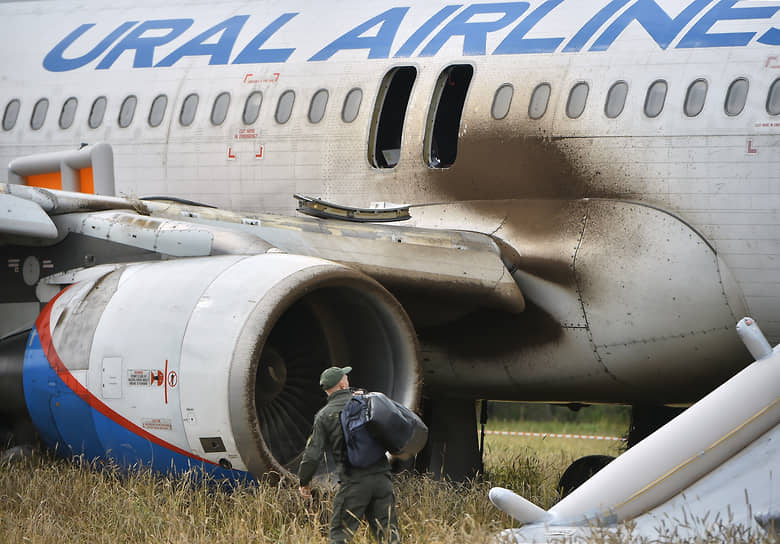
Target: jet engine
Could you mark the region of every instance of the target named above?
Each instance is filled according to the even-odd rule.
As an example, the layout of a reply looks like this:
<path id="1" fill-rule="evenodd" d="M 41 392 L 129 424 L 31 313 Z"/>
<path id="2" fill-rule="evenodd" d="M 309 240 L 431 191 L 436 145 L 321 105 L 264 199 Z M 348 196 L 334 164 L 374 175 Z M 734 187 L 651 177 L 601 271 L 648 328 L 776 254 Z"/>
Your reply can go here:
<path id="1" fill-rule="evenodd" d="M 158 470 L 184 470 L 196 464 L 221 477 L 255 477 L 271 474 L 281 477 L 296 469 L 317 410 L 326 402 L 318 381 L 322 369 L 335 364 L 352 366 L 351 383 L 385 394 L 413 409 L 419 401 L 421 379 L 417 340 L 410 321 L 400 304 L 378 283 L 353 269 L 317 258 L 271 253 L 253 256 L 225 256 L 123 265 L 66 288 L 44 308 L 27 342 L 23 374 L 24 392 L 29 413 L 44 442 L 61 454 L 113 459 L 122 466 L 146 465 Z"/>

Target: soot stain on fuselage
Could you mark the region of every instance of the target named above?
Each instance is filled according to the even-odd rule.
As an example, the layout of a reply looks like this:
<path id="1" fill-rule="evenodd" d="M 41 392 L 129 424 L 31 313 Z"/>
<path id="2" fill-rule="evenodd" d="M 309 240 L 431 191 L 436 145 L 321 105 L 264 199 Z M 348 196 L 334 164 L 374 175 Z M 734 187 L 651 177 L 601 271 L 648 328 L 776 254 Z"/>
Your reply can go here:
<path id="1" fill-rule="evenodd" d="M 531 220 L 518 225 L 513 225 L 514 229 L 521 230 L 523 241 L 527 243 L 522 254 L 509 242 L 499 237 L 502 233 L 498 233 L 493 237 L 501 251 L 503 262 L 511 272 L 518 270 L 562 286 L 576 286 L 576 279 L 572 256 L 558 255 L 552 255 L 539 246 L 547 246 L 551 245 L 548 239 L 549 224 L 537 225 Z M 513 216 L 512 221 L 518 221 Z"/>
<path id="2" fill-rule="evenodd" d="M 557 320 L 531 301 L 527 301 L 526 310 L 520 314 L 488 310 L 477 310 L 444 325 L 427 327 L 417 330 L 422 344 L 454 352 L 461 356 L 483 359 L 499 358 L 518 355 L 524 351 L 560 340 L 563 334 L 563 327 Z"/>
<path id="3" fill-rule="evenodd" d="M 571 149 L 567 138 L 550 138 L 542 134 L 527 134 L 509 129 L 496 130 L 492 127 L 490 131 L 474 131 L 464 134 L 459 142 L 457 159 L 451 167 L 444 169 L 428 168 L 424 175 L 424 182 L 433 193 L 448 201 L 523 199 L 556 199 L 611 198 L 619 197 L 619 193 L 604 178 L 604 173 L 590 163 L 575 150 Z"/>

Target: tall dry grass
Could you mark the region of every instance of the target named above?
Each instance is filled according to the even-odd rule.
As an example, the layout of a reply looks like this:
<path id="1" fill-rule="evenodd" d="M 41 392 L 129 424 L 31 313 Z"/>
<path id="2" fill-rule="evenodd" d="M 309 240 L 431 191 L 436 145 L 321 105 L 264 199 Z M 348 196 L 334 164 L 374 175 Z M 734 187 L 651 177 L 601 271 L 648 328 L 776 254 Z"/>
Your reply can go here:
<path id="1" fill-rule="evenodd" d="M 246 542 L 281 543 L 326 542 L 332 491 L 323 487 L 310 502 L 301 498 L 295 485 L 240 485 L 232 489 L 214 482 L 205 482 L 194 473 L 175 478 L 140 470 L 127 472 L 57 459 L 47 455 L 35 456 L 3 466 L 0 473 L 0 541 L 9 543 L 24 542 L 59 544 L 65 542 L 101 543 L 226 543 Z M 420 477 L 401 475 L 396 479 L 397 505 L 403 542 L 453 543 L 464 542 L 487 542 L 492 534 L 511 525 L 510 520 L 492 507 L 486 498 L 489 485 L 483 482 L 458 485 Z M 364 527 L 356 536 L 355 542 L 369 542 L 370 538 Z"/>
<path id="2" fill-rule="evenodd" d="M 109 467 L 97 467 L 83 462 L 58 460 L 45 453 L 0 466 L 0 541 L 11 543 L 205 543 L 212 544 L 244 542 L 275 543 L 326 543 L 331 491 L 323 487 L 310 502 L 301 498 L 294 484 L 275 486 L 261 483 L 229 489 L 215 482 L 203 481 L 194 473 L 174 478 L 143 470 L 125 472 Z M 462 484 L 443 482 L 420 476 L 399 475 L 395 481 L 400 529 L 404 543 L 488 543 L 499 530 L 514 526 L 512 520 L 491 505 L 486 494 L 493 484 L 511 488 L 546 509 L 559 500 L 555 488 L 559 476 L 569 463 L 583 454 L 618 454 L 619 444 L 595 441 L 488 436 L 486 440 L 486 474 L 483 479 Z M 627 542 L 625 530 L 618 535 L 609 532 L 594 538 L 593 542 Z M 365 526 L 352 542 L 372 542 Z M 730 539 L 725 542 L 741 542 L 749 540 Z M 721 542 L 709 539 L 700 542 Z"/>

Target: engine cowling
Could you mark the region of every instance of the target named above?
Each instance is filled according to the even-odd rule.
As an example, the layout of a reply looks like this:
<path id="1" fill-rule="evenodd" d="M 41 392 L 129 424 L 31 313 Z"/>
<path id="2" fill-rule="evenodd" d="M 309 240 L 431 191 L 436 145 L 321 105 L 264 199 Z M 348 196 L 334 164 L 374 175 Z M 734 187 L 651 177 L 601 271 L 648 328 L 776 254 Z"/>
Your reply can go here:
<path id="1" fill-rule="evenodd" d="M 283 475 L 295 469 L 311 429 L 314 414 L 326 401 L 317 379 L 323 369 L 334 364 L 352 365 L 351 383 L 383 393 L 413 409 L 419 401 L 421 377 L 417 342 L 413 327 L 401 305 L 377 282 L 347 267 L 319 259 L 283 254 L 265 254 L 254 256 L 225 256 L 128 265 L 66 289 L 46 306 L 30 336 L 25 355 L 23 378 L 27 408 L 45 443 L 62 454 L 112 459 L 123 466 L 148 465 L 157 470 L 184 470 L 196 464 L 217 475 L 231 477 Z"/>

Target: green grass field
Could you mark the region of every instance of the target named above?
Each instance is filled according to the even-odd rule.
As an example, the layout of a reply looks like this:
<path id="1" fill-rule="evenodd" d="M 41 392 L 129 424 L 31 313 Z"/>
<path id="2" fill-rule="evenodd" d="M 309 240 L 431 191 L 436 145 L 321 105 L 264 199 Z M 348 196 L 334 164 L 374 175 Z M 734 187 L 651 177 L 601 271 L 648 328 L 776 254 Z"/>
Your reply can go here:
<path id="1" fill-rule="evenodd" d="M 274 486 L 263 484 L 240 487 L 231 491 L 187 477 L 171 478 L 140 471 L 127 474 L 55 459 L 44 454 L 0 467 L 0 541 L 11 543 L 200 543 L 209 544 L 247 542 L 276 543 L 326 543 L 331 492 L 323 488 L 310 502 L 300 498 L 295 482 Z M 512 520 L 492 506 L 486 495 L 491 486 L 498 485 L 512 489 L 546 509 L 559 500 L 555 490 L 559 476 L 572 460 L 587 454 L 619 454 L 620 443 L 575 439 L 487 436 L 486 441 L 486 473 L 483 479 L 463 484 L 447 483 L 420 476 L 399 475 L 395 481 L 400 529 L 404 543 L 488 543 L 498 530 L 514 526 Z M 547 432 L 622 434 L 621 430 L 548 424 Z M 510 430 L 534 430 L 530 424 L 503 421 L 489 427 Z M 372 542 L 364 527 L 352 542 Z M 622 542 L 627 540 L 613 535 L 593 542 Z"/>

